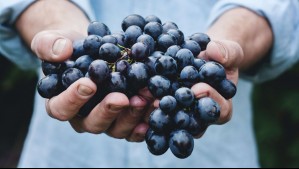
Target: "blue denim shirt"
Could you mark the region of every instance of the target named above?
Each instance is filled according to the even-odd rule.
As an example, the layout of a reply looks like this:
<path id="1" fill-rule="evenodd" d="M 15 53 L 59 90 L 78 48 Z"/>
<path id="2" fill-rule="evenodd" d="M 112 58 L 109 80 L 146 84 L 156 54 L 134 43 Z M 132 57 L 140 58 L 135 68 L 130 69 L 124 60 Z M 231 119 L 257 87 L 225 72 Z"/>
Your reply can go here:
<path id="1" fill-rule="evenodd" d="M 268 19 L 275 37 L 273 49 L 266 60 L 258 69 L 255 74 L 248 75 L 244 74 L 238 85 L 238 92 L 234 99 L 234 114 L 232 119 L 229 123 L 222 126 L 211 126 L 203 138 L 195 141 L 194 152 L 190 158 L 183 160 L 176 159 L 170 152 L 157 158 L 149 153 L 145 143 L 129 143 L 123 140 L 112 139 L 105 135 L 77 134 L 68 123 L 63 123 L 50 118 L 45 111 L 44 100 L 36 95 L 35 110 L 19 166 L 24 167 L 259 167 L 258 156 L 252 122 L 252 110 L 250 96 L 252 89 L 252 81 L 259 82 L 276 77 L 296 63 L 299 58 L 299 17 L 299 6 L 296 0 L 283 1 L 279 0 L 242 0 L 224 0 L 220 1 L 212 0 L 201 1 L 197 0 L 132 0 L 128 1 L 118 0 L 93 0 L 85 1 L 73 0 L 92 20 L 98 20 L 107 24 L 113 32 L 121 30 L 121 20 L 129 14 L 136 13 L 145 16 L 152 14 L 159 16 L 164 21 L 173 21 L 177 23 L 182 31 L 187 35 L 197 32 L 203 32 L 222 14 L 226 11 L 240 6 L 247 8 Z M 13 61 L 24 68 L 34 67 L 38 63 L 30 51 L 26 48 L 13 28 L 13 24 L 17 17 L 32 1 L 28 0 L 16 0 L 7 2 L 0 2 L 0 52 Z"/>

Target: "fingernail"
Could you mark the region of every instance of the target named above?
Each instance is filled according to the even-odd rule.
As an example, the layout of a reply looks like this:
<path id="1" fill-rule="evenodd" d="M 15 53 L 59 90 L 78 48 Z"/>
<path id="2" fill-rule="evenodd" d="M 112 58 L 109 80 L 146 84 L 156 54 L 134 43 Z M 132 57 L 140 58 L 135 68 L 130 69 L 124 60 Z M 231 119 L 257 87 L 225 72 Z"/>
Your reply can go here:
<path id="1" fill-rule="evenodd" d="M 123 106 L 111 105 L 110 106 L 110 110 L 114 112 L 118 112 L 124 109 L 124 107 Z"/>
<path id="2" fill-rule="evenodd" d="M 54 43 L 53 47 L 52 49 L 54 54 L 56 55 L 60 55 L 63 51 L 65 47 L 67 40 L 65 39 L 57 39 Z"/>
<path id="3" fill-rule="evenodd" d="M 86 86 L 82 85 L 81 84 L 78 88 L 78 93 L 82 96 L 88 96 L 92 95 L 94 91 L 90 88 Z"/>
<path id="4" fill-rule="evenodd" d="M 221 52 L 219 53 L 222 57 L 226 58 L 227 56 L 227 52 L 223 45 L 220 43 L 215 42 L 211 42 L 211 46 L 215 49 L 219 48 L 218 49 L 218 52 Z"/>

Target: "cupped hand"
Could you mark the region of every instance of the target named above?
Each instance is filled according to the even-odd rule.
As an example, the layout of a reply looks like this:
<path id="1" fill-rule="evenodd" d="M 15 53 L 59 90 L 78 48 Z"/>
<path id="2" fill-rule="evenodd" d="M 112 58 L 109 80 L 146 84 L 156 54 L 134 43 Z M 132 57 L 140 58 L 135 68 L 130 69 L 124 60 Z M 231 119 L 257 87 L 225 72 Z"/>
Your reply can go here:
<path id="1" fill-rule="evenodd" d="M 74 83 L 66 90 L 59 95 L 48 100 L 46 100 L 46 109 L 49 115 L 54 118 L 61 121 L 69 121 L 74 129 L 79 133 L 86 132 L 96 134 L 105 133 L 110 136 L 115 138 L 122 139 L 126 138 L 129 141 L 139 142 L 143 140 L 148 127 L 142 120 L 144 116 L 144 112 L 146 112 L 153 99 L 151 95 L 148 91 L 141 91 L 139 96 L 134 96 L 129 100 L 124 94 L 118 93 L 111 93 L 104 98 L 102 102 L 97 105 L 90 113 L 87 117 L 83 118 L 77 116 L 77 114 L 80 110 L 82 106 L 86 104 L 95 94 L 99 90 L 95 84 L 88 78 L 82 78 Z M 42 60 L 53 62 L 61 62 L 67 60 L 73 53 L 72 42 L 75 40 L 84 38 L 84 35 L 77 32 L 57 30 L 48 30 L 36 34 L 32 40 L 31 47 L 34 53 Z"/>

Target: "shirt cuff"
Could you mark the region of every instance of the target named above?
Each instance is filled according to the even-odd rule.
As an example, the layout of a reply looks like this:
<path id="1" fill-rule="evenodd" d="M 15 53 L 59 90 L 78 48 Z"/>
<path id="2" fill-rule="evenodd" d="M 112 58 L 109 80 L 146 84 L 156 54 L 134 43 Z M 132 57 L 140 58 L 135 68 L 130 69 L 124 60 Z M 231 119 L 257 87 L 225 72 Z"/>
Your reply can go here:
<path id="1" fill-rule="evenodd" d="M 298 34 L 299 30 L 299 17 L 297 17 L 299 14 L 299 2 L 296 0 L 281 1 L 279 0 L 242 0 L 244 1 L 236 0 L 221 0 L 213 9 L 208 24 L 209 27 L 225 12 L 234 8 L 241 7 L 246 8 L 267 19 L 272 29 L 274 36 L 274 41 L 273 46 L 270 53 L 258 66 L 254 67 L 254 71 L 244 72 L 240 75 L 244 78 L 250 80 L 254 82 L 263 82 L 275 78 L 283 73 L 288 69 L 294 65 L 299 59 L 299 38 Z"/>

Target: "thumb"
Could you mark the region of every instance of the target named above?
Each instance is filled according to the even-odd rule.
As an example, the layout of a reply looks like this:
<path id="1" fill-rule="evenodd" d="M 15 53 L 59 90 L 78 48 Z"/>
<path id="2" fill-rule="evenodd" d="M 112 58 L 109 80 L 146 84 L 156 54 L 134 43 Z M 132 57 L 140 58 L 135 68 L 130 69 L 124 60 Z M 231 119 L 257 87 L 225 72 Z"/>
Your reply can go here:
<path id="1" fill-rule="evenodd" d="M 52 62 L 59 62 L 67 60 L 72 54 L 73 51 L 72 42 L 75 39 L 79 39 L 77 38 L 81 36 L 77 33 L 66 33 L 61 31 L 55 30 L 47 30 L 49 31 L 44 31 L 37 34 L 35 36 L 32 41 L 31 46 L 32 51 L 42 60 L 46 60 Z"/>
<path id="2" fill-rule="evenodd" d="M 239 66 L 239 65 L 242 61 L 244 57 L 244 54 L 242 49 L 240 45 L 237 43 L 233 41 L 224 40 L 220 40 L 218 41 L 211 41 L 208 45 L 206 51 L 202 54 L 200 56 L 207 60 L 212 60 L 218 62 L 227 68 L 234 68 Z"/>

